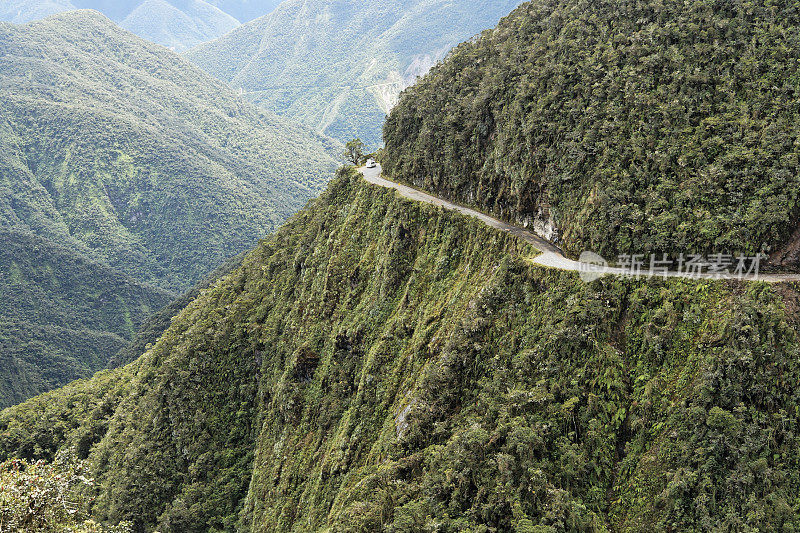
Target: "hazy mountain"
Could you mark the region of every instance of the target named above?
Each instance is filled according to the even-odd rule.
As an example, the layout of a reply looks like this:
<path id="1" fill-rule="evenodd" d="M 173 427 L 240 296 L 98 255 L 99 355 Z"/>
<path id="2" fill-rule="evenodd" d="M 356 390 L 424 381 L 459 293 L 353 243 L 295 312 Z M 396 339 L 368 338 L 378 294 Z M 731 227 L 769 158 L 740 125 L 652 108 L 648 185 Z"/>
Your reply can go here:
<path id="1" fill-rule="evenodd" d="M 6 252 L 0 258 L 7 291 L 22 295 L 0 308 L 0 321 L 31 324 L 30 332 L 50 327 L 113 333 L 119 341 L 130 339 L 147 315 L 163 306 L 169 297 L 186 290 L 221 263 L 253 245 L 318 193 L 336 166 L 323 139 L 244 102 L 228 88 L 178 56 L 122 30 L 97 12 L 77 11 L 21 26 L 0 23 L 0 227 L 17 241 L 41 243 L 33 250 L 28 246 L 13 247 L 21 254 L 38 254 L 38 261 Z M 49 353 L 68 353 L 60 338 L 56 336 L 25 354 L 26 365 L 40 356 L 44 366 Z M 115 354 L 92 352 L 90 368 Z M 61 383 L 78 375 L 64 370 Z M 128 292 L 119 289 L 124 282 L 132 285 Z M 0 403 L 11 393 L 0 391 Z M 0 326 L 0 338 L 7 336 Z"/>
<path id="2" fill-rule="evenodd" d="M 90 9 L 98 11 L 115 21 L 120 21 L 142 3 L 142 0 L 71 0 L 73 5 L 79 9 Z M 185 5 L 187 0 L 180 0 Z"/>
<path id="3" fill-rule="evenodd" d="M 444 56 L 453 46 L 494 24 L 520 2 L 516 0 L 485 2 L 474 0 L 383 0 L 364 2 L 333 0 L 287 0 L 272 13 L 238 28 L 226 36 L 187 52 L 190 59 L 214 75 L 245 91 L 249 99 L 279 113 L 302 121 L 319 132 L 324 132 L 341 140 L 359 137 L 373 145 L 380 141 L 380 131 L 386 113 L 394 104 L 400 92 Z"/>
<path id="4" fill-rule="evenodd" d="M 119 23 L 122 27 L 146 39 L 176 50 L 182 50 L 213 39 L 230 31 L 240 25 L 236 19 L 208 3 L 196 0 L 185 2 L 185 7 L 181 10 L 164 0 L 145 0 Z"/>
<path id="5" fill-rule="evenodd" d="M 246 21 L 270 12 L 274 8 L 275 2 L 217 1 L 208 2 L 201 0 L 10 0 L 0 0 L 0 21 L 23 23 L 44 18 L 55 13 L 80 9 L 93 9 L 101 12 L 125 28 L 148 40 L 180 51 L 221 36 L 238 26 L 241 19 Z"/>
<path id="6" fill-rule="evenodd" d="M 231 15 L 241 22 L 247 22 L 265 15 L 271 12 L 280 4 L 282 0 L 206 0 L 211 4 L 216 6 L 227 13 Z"/>
<path id="7" fill-rule="evenodd" d="M 38 20 L 60 12 L 77 9 L 69 0 L 0 0 L 0 21 L 4 21 L 19 24 L 25 23 L 34 20 Z"/>

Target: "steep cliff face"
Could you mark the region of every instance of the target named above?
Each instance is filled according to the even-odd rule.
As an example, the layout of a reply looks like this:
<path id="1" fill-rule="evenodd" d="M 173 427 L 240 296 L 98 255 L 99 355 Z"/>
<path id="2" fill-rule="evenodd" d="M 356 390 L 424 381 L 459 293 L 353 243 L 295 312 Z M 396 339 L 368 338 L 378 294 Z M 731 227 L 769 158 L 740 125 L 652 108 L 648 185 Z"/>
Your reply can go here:
<path id="1" fill-rule="evenodd" d="M 134 520 L 139 530 L 182 531 L 493 531 L 623 530 L 798 527 L 795 495 L 800 487 L 797 426 L 800 401 L 795 385 L 800 376 L 792 287 L 605 279 L 586 286 L 572 274 L 546 271 L 528 264 L 532 249 L 464 217 L 404 200 L 344 172 L 324 195 L 251 253 L 240 268 L 208 290 L 179 315 L 155 347 L 133 364 L 3 412 L 0 416 L 0 456 L 50 457 L 58 447 L 76 446 L 89 459 L 97 480 L 96 515 L 108 521 Z"/>
<path id="2" fill-rule="evenodd" d="M 601 1 L 591 2 L 534 0 L 526 3 L 478 39 L 459 46 L 440 66 L 406 93 L 385 126 L 386 156 L 384 170 L 392 176 L 520 222 L 555 223 L 566 249 L 576 255 L 589 249 L 611 257 L 618 253 L 775 251 L 798 229 L 798 173 L 800 18 L 795 2 L 782 1 L 758 4 L 718 0 Z"/>

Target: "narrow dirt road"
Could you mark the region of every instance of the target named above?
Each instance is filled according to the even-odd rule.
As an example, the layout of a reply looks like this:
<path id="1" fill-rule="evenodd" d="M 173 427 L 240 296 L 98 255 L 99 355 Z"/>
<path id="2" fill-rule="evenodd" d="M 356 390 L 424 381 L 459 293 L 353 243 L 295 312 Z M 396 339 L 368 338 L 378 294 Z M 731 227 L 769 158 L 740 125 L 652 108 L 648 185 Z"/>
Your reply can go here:
<path id="1" fill-rule="evenodd" d="M 480 212 L 431 195 L 408 186 L 385 179 L 381 175 L 381 166 L 370 169 L 365 167 L 360 169 L 365 180 L 372 184 L 396 190 L 403 197 L 452 210 L 478 219 L 493 228 L 509 233 L 529 243 L 543 253 L 530 260 L 535 264 L 544 267 L 568 271 L 579 272 L 584 279 L 590 280 L 609 275 L 662 278 L 678 278 L 698 280 L 725 279 L 752 281 L 761 281 L 771 283 L 794 282 L 800 281 L 800 274 L 752 274 L 740 275 L 731 273 L 683 272 L 658 270 L 652 271 L 646 268 L 637 269 L 635 273 L 628 269 L 610 267 L 604 264 L 584 263 L 567 258 L 560 249 L 542 237 L 527 229 L 504 222 Z"/>

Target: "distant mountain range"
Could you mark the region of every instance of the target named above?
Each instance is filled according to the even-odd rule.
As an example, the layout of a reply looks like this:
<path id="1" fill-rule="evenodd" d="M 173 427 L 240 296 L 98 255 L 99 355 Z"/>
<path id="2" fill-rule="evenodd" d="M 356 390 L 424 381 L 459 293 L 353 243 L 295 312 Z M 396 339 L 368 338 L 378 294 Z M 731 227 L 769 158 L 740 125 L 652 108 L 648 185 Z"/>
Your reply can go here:
<path id="1" fill-rule="evenodd" d="M 365 2 L 345 2 L 337 0 L 260 0 L 0 0 L 0 21 L 24 23 L 64 11 L 89 8 L 100 11 L 122 27 L 146 39 L 179 52 L 186 51 L 189 58 L 208 72 L 231 84 L 251 101 L 277 113 L 297 119 L 316 131 L 344 141 L 358 136 L 373 148 L 380 144 L 382 123 L 401 92 L 446 55 L 458 43 L 497 23 L 501 17 L 520 4 L 522 0 L 499 0 L 488 3 L 477 0 L 384 0 Z"/>
<path id="2" fill-rule="evenodd" d="M 314 129 L 342 140 L 358 137 L 374 147 L 381 141 L 381 129 L 386 113 L 396 102 L 399 94 L 460 42 L 495 24 L 521 2 L 517 0 L 482 1 L 478 0 L 386 0 L 366 2 L 346 2 L 327 0 L 286 0 L 271 13 L 237 29 L 217 40 L 200 46 L 186 53 L 189 58 L 207 71 L 241 89 L 250 100 L 279 113 L 299 119 Z"/>
<path id="3" fill-rule="evenodd" d="M 153 42 L 181 51 L 221 36 L 245 22 L 271 12 L 279 2 L 275 0 L 256 1 L 236 0 L 133 0 L 1 0 L 0 5 L 0 20 L 19 24 L 41 19 L 60 12 L 82 9 L 93 9 L 101 12 L 124 28 Z"/>
<path id="4" fill-rule="evenodd" d="M 97 12 L 79 10 L 22 26 L 0 23 L 0 241 L 4 243 L 0 259 L 0 361 L 0 407 L 97 370 L 131 338 L 145 319 L 229 258 L 249 248 L 315 196 L 333 174 L 337 162 L 328 153 L 337 149 L 312 133 L 245 102 L 221 82 L 212 78 L 179 56 L 128 33 Z"/>

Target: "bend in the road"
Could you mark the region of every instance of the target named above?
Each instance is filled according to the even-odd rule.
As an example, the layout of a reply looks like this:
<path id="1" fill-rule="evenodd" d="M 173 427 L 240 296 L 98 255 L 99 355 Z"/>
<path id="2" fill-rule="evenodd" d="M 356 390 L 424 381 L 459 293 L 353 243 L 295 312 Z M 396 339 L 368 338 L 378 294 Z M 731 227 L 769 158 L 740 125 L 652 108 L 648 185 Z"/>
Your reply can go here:
<path id="1" fill-rule="evenodd" d="M 509 233 L 527 242 L 543 253 L 532 259 L 534 264 L 544 267 L 581 273 L 591 279 L 612 275 L 631 277 L 631 271 L 619 268 L 591 265 L 568 259 L 559 248 L 541 236 L 527 229 L 507 223 L 473 209 L 456 204 L 405 185 L 388 180 L 381 176 L 381 168 L 379 164 L 374 168 L 361 168 L 360 170 L 365 180 L 372 184 L 396 190 L 402 197 L 456 211 L 465 215 L 476 218 L 493 228 Z M 747 281 L 762 281 L 771 283 L 792 282 L 800 281 L 800 274 L 759 274 L 747 276 L 732 274 L 692 273 L 668 271 L 651 272 L 645 269 L 638 272 L 636 277 L 647 278 L 677 278 L 697 280 L 712 280 L 725 279 Z"/>

